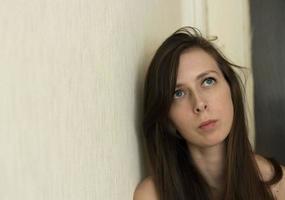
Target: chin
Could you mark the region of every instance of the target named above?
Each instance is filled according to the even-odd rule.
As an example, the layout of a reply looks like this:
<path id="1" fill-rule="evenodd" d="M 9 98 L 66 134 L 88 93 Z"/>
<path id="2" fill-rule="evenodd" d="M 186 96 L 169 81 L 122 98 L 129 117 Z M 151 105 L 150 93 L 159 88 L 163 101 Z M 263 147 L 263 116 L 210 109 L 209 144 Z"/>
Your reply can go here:
<path id="1" fill-rule="evenodd" d="M 194 146 L 200 148 L 207 148 L 220 147 L 224 146 L 226 137 L 227 137 L 227 135 L 222 137 L 208 138 L 206 139 L 201 142 L 200 140 L 200 142 L 192 143 L 190 141 L 190 148 L 192 145 L 192 147 Z"/>

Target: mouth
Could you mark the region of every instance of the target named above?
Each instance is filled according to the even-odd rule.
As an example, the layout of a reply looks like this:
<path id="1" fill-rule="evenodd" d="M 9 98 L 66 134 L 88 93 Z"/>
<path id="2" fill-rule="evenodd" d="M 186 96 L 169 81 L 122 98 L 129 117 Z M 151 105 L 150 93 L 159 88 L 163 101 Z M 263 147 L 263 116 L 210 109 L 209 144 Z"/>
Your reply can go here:
<path id="1" fill-rule="evenodd" d="M 218 120 L 208 120 L 203 122 L 199 125 L 199 129 L 206 130 L 207 130 L 211 129 L 215 127 L 216 123 Z"/>

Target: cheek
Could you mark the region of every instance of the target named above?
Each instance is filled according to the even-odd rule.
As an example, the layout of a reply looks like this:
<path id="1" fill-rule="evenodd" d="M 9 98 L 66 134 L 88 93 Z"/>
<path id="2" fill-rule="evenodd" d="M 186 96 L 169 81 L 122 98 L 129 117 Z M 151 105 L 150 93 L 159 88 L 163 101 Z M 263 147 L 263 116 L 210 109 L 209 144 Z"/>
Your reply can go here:
<path id="1" fill-rule="evenodd" d="M 172 123 L 173 123 L 176 127 L 178 122 L 179 124 L 179 121 L 182 121 L 180 120 L 184 118 L 182 116 L 184 115 L 183 111 L 176 106 L 171 106 L 170 112 L 169 113 L 169 117 Z"/>
<path id="2" fill-rule="evenodd" d="M 193 121 L 193 117 L 191 113 L 191 107 L 188 105 L 184 105 L 180 104 L 180 105 L 171 106 L 171 108 L 169 114 L 169 118 L 175 127 L 179 132 L 183 132 L 186 130 L 191 129 L 191 128 Z"/>
<path id="3" fill-rule="evenodd" d="M 173 105 L 173 107 L 172 105 L 169 113 L 169 117 L 172 122 L 176 128 L 180 127 L 181 126 L 185 123 L 185 119 L 187 119 L 187 113 L 186 109 L 182 109 L 182 107 L 178 105 Z"/>
<path id="4" fill-rule="evenodd" d="M 219 105 L 216 106 L 219 107 L 220 113 L 224 116 L 225 120 L 227 120 L 229 124 L 230 127 L 233 119 L 233 104 L 231 96 L 231 93 L 229 88 L 227 88 L 223 95 L 220 95 L 219 100 Z"/>

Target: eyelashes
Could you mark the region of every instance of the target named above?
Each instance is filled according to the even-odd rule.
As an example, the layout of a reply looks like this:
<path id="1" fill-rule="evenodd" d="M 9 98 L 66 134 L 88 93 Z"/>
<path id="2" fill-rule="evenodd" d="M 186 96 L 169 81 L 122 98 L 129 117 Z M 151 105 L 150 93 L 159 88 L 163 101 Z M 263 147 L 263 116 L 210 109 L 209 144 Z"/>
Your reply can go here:
<path id="1" fill-rule="evenodd" d="M 209 78 L 205 78 L 202 82 L 202 85 L 206 87 L 208 87 L 214 85 L 216 83 L 216 79 L 212 77 L 207 77 Z"/>
<path id="2" fill-rule="evenodd" d="M 203 80 L 201 83 L 202 88 L 206 88 L 211 87 L 216 84 L 217 81 L 216 80 L 214 77 L 208 77 L 204 79 Z M 175 99 L 179 99 L 183 97 L 189 93 L 188 89 L 186 89 L 180 88 L 182 89 L 177 89 L 174 91 L 173 98 Z"/>
<path id="3" fill-rule="evenodd" d="M 181 98 L 181 97 L 185 96 L 186 93 L 184 93 L 186 92 L 181 89 L 176 89 L 178 90 L 175 90 L 173 97 L 175 99 Z"/>

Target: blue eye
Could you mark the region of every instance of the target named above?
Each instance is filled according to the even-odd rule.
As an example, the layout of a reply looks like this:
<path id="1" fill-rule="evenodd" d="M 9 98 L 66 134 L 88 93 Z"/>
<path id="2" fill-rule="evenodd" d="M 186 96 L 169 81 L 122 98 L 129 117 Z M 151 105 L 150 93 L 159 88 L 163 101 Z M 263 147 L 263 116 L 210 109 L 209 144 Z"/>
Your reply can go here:
<path id="1" fill-rule="evenodd" d="M 182 97 L 186 94 L 185 93 L 183 90 L 179 89 L 180 90 L 176 90 L 174 93 L 174 99 L 177 99 Z"/>
<path id="2" fill-rule="evenodd" d="M 204 80 L 202 83 L 203 86 L 208 87 L 213 85 L 217 82 L 216 81 L 214 78 L 210 77 L 205 79 Z"/>

